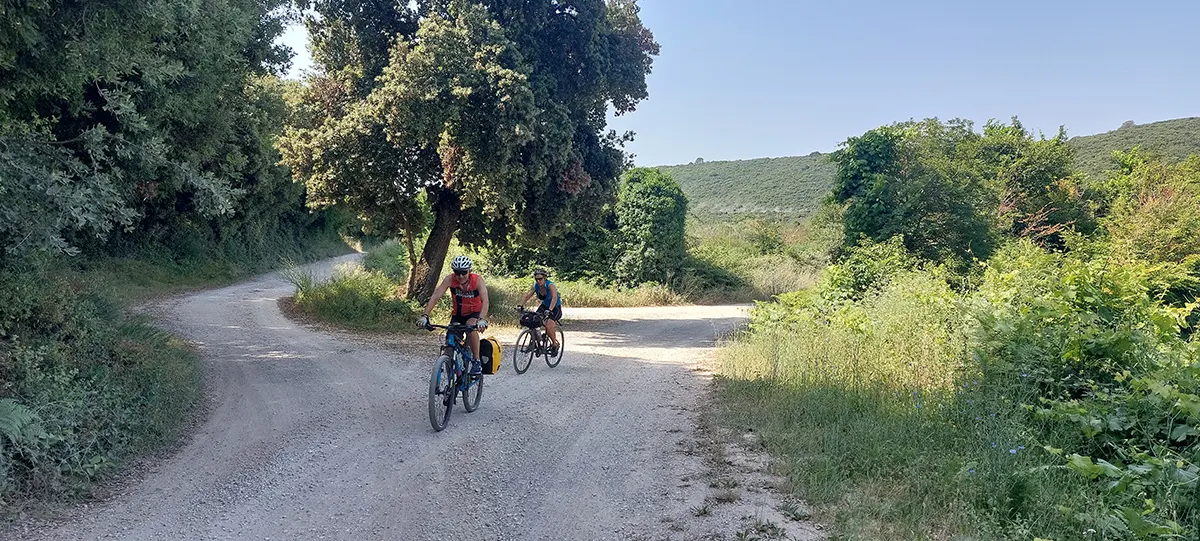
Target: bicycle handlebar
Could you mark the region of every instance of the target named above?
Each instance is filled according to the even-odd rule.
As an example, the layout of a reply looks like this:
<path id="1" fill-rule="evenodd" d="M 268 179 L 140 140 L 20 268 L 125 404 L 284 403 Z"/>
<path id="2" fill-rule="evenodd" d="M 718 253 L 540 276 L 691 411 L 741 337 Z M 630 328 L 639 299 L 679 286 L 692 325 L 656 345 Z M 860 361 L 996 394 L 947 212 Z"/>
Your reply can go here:
<path id="1" fill-rule="evenodd" d="M 439 328 L 449 331 L 456 331 L 469 332 L 478 330 L 478 324 L 472 325 L 461 324 L 441 325 L 429 323 L 424 328 L 428 331 L 432 331 Z"/>

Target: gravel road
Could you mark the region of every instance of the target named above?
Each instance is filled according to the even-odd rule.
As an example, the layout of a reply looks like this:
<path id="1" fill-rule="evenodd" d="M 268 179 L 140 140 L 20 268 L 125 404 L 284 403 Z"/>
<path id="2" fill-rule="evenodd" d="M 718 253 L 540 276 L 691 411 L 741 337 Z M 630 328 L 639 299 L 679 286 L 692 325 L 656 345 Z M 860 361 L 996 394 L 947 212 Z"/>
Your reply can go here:
<path id="1" fill-rule="evenodd" d="M 561 366 L 551 369 L 538 359 L 523 376 L 511 368 L 511 329 L 495 333 L 506 349 L 500 374 L 487 377 L 480 409 L 469 414 L 457 406 L 444 432 L 433 432 L 427 417 L 428 378 L 438 342 L 436 336 L 407 337 L 388 345 L 292 322 L 279 311 L 277 299 L 292 294 L 294 288 L 277 273 L 235 285 L 169 300 L 156 307 L 166 327 L 196 342 L 204 358 L 209 399 L 208 414 L 178 452 L 145 468 L 112 497 L 73 512 L 59 523 L 20 533 L 19 539 L 56 540 L 80 539 L 183 540 L 197 539 L 510 540 L 646 540 L 718 538 L 689 524 L 694 508 L 710 496 L 702 457 L 681 450 L 695 445 L 695 410 L 709 387 L 699 368 L 711 352 L 715 336 L 744 322 L 746 307 L 725 306 L 612 309 L 565 308 L 566 350 Z M 319 276 L 354 255 L 309 266 Z"/>

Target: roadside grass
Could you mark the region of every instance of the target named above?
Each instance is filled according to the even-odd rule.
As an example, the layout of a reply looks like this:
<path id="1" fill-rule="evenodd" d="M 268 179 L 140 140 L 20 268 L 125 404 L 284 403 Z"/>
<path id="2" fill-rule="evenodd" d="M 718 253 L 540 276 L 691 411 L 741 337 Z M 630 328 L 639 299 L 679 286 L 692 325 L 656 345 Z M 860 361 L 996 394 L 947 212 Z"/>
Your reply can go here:
<path id="1" fill-rule="evenodd" d="M 284 275 L 297 287 L 294 299 L 295 307 L 321 321 L 350 329 L 363 331 L 390 332 L 412 329 L 421 309 L 416 303 L 397 296 L 397 283 L 380 271 L 366 269 L 356 264 L 339 265 L 329 280 L 318 281 L 305 271 L 295 267 L 285 270 Z"/>
<path id="2" fill-rule="evenodd" d="M 1027 245 L 996 257 L 977 291 L 955 292 L 936 271 L 898 270 L 853 301 L 821 289 L 811 296 L 794 296 L 756 308 L 749 329 L 717 351 L 717 416 L 733 430 L 754 432 L 795 494 L 815 506 L 818 521 L 832 525 L 837 539 L 968 539 L 1139 540 L 1185 538 L 1197 531 L 1195 458 L 1200 450 L 1188 424 L 1165 431 L 1154 424 L 1189 415 L 1177 406 L 1194 398 L 1160 400 L 1177 388 L 1195 394 L 1196 371 L 1194 342 L 1183 341 L 1169 324 L 1156 328 L 1140 322 L 1169 311 L 1146 293 L 1140 274 L 1112 272 L 1103 261 L 1083 263 Z M 1081 379 L 1068 355 L 1073 340 L 1098 345 L 1095 335 L 1110 339 L 1115 348 L 1136 344 L 1144 350 L 1125 350 L 1126 360 L 1148 358 L 1141 376 L 1120 375 L 1102 388 L 1098 370 Z M 1123 324 L 1110 326 L 1072 302 L 1084 297 L 1073 290 L 1105 292 L 1085 302 L 1105 302 L 1100 310 Z M 1057 401 L 1042 388 L 1076 383 L 1095 392 Z M 1164 466 L 1179 473 L 1154 474 L 1155 456 L 1142 448 L 1168 456 L 1179 449 Z M 1066 376 L 1048 377 L 1058 362 L 1064 366 Z M 1100 360 L 1115 358 L 1106 350 L 1096 349 Z M 1119 386 L 1133 378 L 1132 391 Z M 1117 439 L 1128 430 L 1134 437 Z"/>
<path id="3" fill-rule="evenodd" d="M 958 433 L 941 429 L 956 415 L 953 398 L 961 361 L 963 337 L 954 332 L 954 293 L 911 276 L 915 283 L 900 285 L 881 295 L 873 304 L 834 316 L 847 324 L 830 324 L 812 320 L 779 327 L 764 326 L 754 334 L 731 343 L 719 352 L 718 389 L 720 416 L 731 425 L 753 429 L 801 497 L 824 511 L 823 521 L 833 522 L 852 539 L 885 538 L 912 538 L 913 534 L 960 528 L 962 512 L 951 504 L 963 497 L 950 481 L 963 466 L 945 453 L 965 443 Z M 928 301 L 908 294 L 908 287 L 935 295 Z"/>

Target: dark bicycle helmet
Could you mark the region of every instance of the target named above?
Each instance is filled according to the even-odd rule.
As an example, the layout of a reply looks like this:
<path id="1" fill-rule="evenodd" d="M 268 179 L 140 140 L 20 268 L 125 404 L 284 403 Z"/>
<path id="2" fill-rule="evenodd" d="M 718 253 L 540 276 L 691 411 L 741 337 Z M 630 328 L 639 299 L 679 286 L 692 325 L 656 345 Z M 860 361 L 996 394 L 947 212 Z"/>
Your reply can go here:
<path id="1" fill-rule="evenodd" d="M 473 265 L 472 261 L 469 257 L 460 255 L 454 258 L 451 263 L 451 269 L 455 271 L 465 270 L 470 271 Z"/>
<path id="2" fill-rule="evenodd" d="M 532 276 L 536 276 L 540 274 L 548 277 L 549 273 L 543 268 L 535 268 L 533 272 L 532 271 Z"/>

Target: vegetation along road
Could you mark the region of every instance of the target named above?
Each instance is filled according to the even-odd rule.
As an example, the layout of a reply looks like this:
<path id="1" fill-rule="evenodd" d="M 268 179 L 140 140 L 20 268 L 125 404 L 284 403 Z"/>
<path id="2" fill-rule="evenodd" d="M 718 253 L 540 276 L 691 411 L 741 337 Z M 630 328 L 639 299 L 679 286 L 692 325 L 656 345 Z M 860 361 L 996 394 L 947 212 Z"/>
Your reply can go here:
<path id="1" fill-rule="evenodd" d="M 131 484 L 128 491 L 42 532 L 22 532 L 35 539 L 443 539 L 690 539 L 702 534 L 689 510 L 706 498 L 707 485 L 688 480 L 703 474 L 702 459 L 679 450 L 693 434 L 693 409 L 706 389 L 697 371 L 718 336 L 743 322 L 743 306 L 567 310 L 567 353 L 558 369 L 535 363 L 527 374 L 516 376 L 507 357 L 500 373 L 487 379 L 481 408 L 470 415 L 457 408 L 446 431 L 433 433 L 426 412 L 427 381 L 436 342 L 429 340 L 395 351 L 298 325 L 280 313 L 276 300 L 291 293 L 293 287 L 276 273 L 230 287 L 202 292 L 162 303 L 162 317 L 171 328 L 197 342 L 207 363 L 210 412 L 187 446 Z M 336 260 L 312 266 L 316 274 L 327 273 Z"/>

